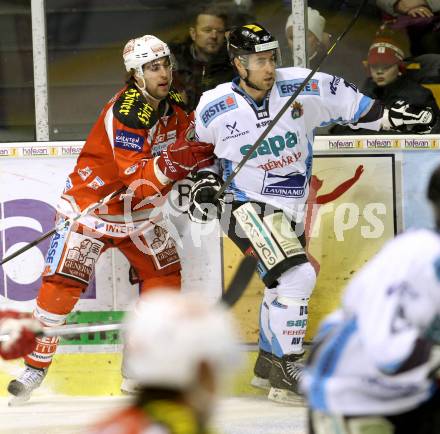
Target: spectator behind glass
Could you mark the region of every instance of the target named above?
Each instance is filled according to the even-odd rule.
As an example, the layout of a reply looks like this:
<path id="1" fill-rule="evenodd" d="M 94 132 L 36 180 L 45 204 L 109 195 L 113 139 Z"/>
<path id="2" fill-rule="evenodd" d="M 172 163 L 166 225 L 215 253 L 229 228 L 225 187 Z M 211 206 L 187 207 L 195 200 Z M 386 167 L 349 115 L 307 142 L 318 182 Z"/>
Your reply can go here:
<path id="1" fill-rule="evenodd" d="M 397 100 L 404 100 L 408 103 L 416 106 L 425 107 L 431 107 L 437 115 L 438 120 L 439 110 L 432 92 L 426 88 L 407 77 L 404 60 L 404 52 L 391 37 L 383 36 L 379 36 L 370 47 L 367 60 L 367 65 L 369 76 L 363 86 L 361 92 L 370 97 L 381 101 L 389 109 Z M 362 129 L 356 130 L 343 126 L 336 126 L 330 130 L 332 134 L 371 134 L 371 131 Z M 431 132 L 432 134 L 440 132 L 439 124 L 439 120 Z M 378 134 L 390 134 L 390 132 L 383 131 Z"/>
<path id="2" fill-rule="evenodd" d="M 194 15 L 194 19 L 189 31 L 189 36 L 185 42 L 170 44 L 171 51 L 177 60 L 177 65 L 174 75 L 175 85 L 185 99 L 189 110 L 194 110 L 203 92 L 216 86 L 221 83 L 231 81 L 234 75 L 226 50 L 225 39 L 226 15 L 219 9 L 210 7 L 200 11 Z"/>
<path id="3" fill-rule="evenodd" d="M 315 62 L 320 60 L 322 55 L 327 50 L 330 45 L 330 35 L 324 31 L 326 21 L 324 17 L 315 9 L 308 7 L 307 15 L 308 27 L 307 38 L 306 43 L 309 62 Z M 293 49 L 293 21 L 292 14 L 290 14 L 286 23 L 285 30 L 287 40 L 291 53 Z M 313 68 L 313 64 L 309 66 Z"/>
<path id="4" fill-rule="evenodd" d="M 397 30 L 400 29 L 406 29 L 410 42 L 410 50 L 412 56 L 417 56 L 425 54 L 440 53 L 440 0 L 377 0 L 376 3 L 379 8 L 386 13 L 385 17 L 385 22 L 389 28 Z"/>

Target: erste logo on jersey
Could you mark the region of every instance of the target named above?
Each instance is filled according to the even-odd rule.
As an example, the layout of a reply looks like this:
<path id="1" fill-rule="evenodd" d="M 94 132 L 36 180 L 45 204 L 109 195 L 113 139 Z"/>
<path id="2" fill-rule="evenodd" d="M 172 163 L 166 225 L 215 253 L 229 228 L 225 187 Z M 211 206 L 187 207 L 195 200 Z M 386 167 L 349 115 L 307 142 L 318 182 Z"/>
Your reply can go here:
<path id="1" fill-rule="evenodd" d="M 227 94 L 211 102 L 204 107 L 201 112 L 200 117 L 202 121 L 202 124 L 206 127 L 217 117 L 223 113 L 238 108 L 238 105 L 235 98 L 235 94 Z"/>
<path id="2" fill-rule="evenodd" d="M 145 138 L 143 136 L 123 130 L 117 128 L 114 143 L 115 147 L 130 151 L 139 152 L 143 151 L 144 142 Z"/>
<path id="3" fill-rule="evenodd" d="M 290 80 L 285 80 L 277 82 L 276 83 L 279 94 L 282 97 L 290 96 L 300 87 L 304 80 L 302 79 L 294 79 Z M 312 79 L 308 81 L 308 82 L 300 93 L 300 95 L 315 95 L 319 96 L 320 94 L 319 81 L 316 79 Z"/>

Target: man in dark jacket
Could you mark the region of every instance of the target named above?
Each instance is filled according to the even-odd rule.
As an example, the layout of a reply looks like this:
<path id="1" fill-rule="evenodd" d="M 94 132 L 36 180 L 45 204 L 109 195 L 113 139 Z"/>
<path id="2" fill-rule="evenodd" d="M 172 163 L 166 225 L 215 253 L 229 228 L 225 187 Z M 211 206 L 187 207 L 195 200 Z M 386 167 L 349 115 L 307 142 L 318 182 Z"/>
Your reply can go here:
<path id="1" fill-rule="evenodd" d="M 174 74 L 174 84 L 186 100 L 189 110 L 194 110 L 203 92 L 214 87 L 223 82 L 231 81 L 234 75 L 226 50 L 225 41 L 226 15 L 221 11 L 210 7 L 195 14 L 193 22 L 189 30 L 189 37 L 185 42 L 181 43 L 170 44 L 171 50 L 177 61 L 177 65 Z"/>

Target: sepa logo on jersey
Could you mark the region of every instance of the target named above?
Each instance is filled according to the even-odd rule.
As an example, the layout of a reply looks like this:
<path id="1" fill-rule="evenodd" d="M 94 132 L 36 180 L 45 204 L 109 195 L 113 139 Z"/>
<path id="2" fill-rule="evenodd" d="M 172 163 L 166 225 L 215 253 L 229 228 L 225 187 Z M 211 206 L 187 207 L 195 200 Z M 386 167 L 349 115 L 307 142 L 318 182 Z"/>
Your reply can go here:
<path id="1" fill-rule="evenodd" d="M 144 143 L 144 137 L 140 135 L 123 130 L 117 128 L 114 143 L 115 147 L 130 151 L 138 152 L 142 152 Z"/>
<path id="2" fill-rule="evenodd" d="M 207 127 L 215 118 L 221 114 L 234 109 L 238 107 L 234 94 L 229 94 L 221 97 L 213 101 L 208 104 L 202 109 L 200 117 L 204 126 Z"/>
<path id="3" fill-rule="evenodd" d="M 288 131 L 284 137 L 280 135 L 272 136 L 265 140 L 263 140 L 261 144 L 254 153 L 250 156 L 249 160 L 255 158 L 259 155 L 262 156 L 269 155 L 273 155 L 278 158 L 286 148 L 293 148 L 297 145 L 298 141 L 298 137 L 295 133 Z M 242 155 L 246 155 L 254 145 L 248 144 L 241 147 L 240 151 Z"/>
<path id="4" fill-rule="evenodd" d="M 300 87 L 304 80 L 302 79 L 294 79 L 288 80 L 280 81 L 276 83 L 280 97 L 285 97 L 290 96 Z M 316 79 L 311 79 L 300 93 L 300 95 L 320 95 L 319 81 Z"/>

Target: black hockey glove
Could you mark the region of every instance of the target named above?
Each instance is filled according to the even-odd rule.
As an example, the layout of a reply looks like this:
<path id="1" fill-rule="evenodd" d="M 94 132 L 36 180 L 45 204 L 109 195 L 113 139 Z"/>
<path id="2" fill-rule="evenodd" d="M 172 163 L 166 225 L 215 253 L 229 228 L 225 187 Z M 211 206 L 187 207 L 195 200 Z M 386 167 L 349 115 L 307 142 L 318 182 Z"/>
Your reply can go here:
<path id="1" fill-rule="evenodd" d="M 213 173 L 206 171 L 197 173 L 195 181 L 191 189 L 189 198 L 190 202 L 188 211 L 190 219 L 194 222 L 203 224 L 215 219 L 219 219 L 223 210 L 224 204 L 224 199 L 222 197 L 215 201 L 215 196 L 221 187 L 222 183 L 220 177 Z"/>
<path id="2" fill-rule="evenodd" d="M 389 128 L 387 128 L 386 119 L 384 119 L 384 128 L 397 130 L 401 132 L 405 132 L 419 134 L 428 134 L 433 127 L 436 121 L 434 111 L 429 107 L 421 107 L 409 104 L 402 100 L 397 100 L 388 110 L 388 114 Z M 385 111 L 385 117 L 387 112 Z"/>

